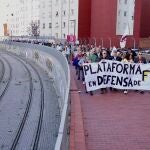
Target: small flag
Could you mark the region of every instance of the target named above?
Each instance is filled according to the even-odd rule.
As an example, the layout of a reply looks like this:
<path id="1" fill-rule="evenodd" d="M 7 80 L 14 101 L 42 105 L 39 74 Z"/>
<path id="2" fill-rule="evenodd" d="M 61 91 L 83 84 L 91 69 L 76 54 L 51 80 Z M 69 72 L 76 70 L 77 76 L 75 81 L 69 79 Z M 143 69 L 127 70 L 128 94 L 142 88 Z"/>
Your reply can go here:
<path id="1" fill-rule="evenodd" d="M 129 35 L 129 30 L 128 26 L 127 26 L 124 33 L 121 38 L 120 41 L 120 46 L 121 48 L 125 48 L 127 40 L 127 35 Z"/>

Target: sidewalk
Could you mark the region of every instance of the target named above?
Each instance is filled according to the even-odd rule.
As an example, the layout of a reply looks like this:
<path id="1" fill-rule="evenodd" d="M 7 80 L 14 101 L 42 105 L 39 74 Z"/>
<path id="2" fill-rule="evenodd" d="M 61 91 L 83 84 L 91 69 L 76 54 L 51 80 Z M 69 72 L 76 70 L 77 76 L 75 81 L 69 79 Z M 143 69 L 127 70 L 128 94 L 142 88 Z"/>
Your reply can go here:
<path id="1" fill-rule="evenodd" d="M 81 106 L 81 115 L 80 119 L 83 118 L 83 132 L 82 132 L 85 136 L 85 142 L 87 150 L 150 150 L 150 116 L 149 118 L 150 112 L 150 93 L 147 92 L 143 95 L 139 93 L 129 91 L 128 95 L 123 94 L 123 91 L 113 92 L 108 91 L 108 93 L 104 94 L 100 94 L 100 90 L 94 92 L 94 96 L 90 96 L 89 94 L 85 93 L 84 86 L 81 81 L 78 81 L 73 67 L 71 65 L 71 76 L 72 80 L 75 79 L 75 84 L 77 85 L 77 89 L 82 92 L 78 94 L 79 98 Z M 74 110 L 75 115 L 79 111 Z M 75 131 L 77 129 L 74 129 L 74 133 Z"/>

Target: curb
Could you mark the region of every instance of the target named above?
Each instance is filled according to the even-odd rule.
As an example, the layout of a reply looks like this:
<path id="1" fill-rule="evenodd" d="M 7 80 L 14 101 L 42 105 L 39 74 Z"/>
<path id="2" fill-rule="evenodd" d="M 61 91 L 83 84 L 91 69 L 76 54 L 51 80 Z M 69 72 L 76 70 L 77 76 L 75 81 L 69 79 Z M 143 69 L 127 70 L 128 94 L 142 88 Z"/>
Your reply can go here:
<path id="1" fill-rule="evenodd" d="M 81 108 L 80 97 L 79 95 L 77 86 L 75 82 L 73 73 L 70 68 L 71 74 L 70 72 L 71 82 L 70 88 L 71 104 L 71 117 L 70 134 L 70 141 L 69 150 L 86 150 L 85 137 L 83 121 L 83 117 Z"/>

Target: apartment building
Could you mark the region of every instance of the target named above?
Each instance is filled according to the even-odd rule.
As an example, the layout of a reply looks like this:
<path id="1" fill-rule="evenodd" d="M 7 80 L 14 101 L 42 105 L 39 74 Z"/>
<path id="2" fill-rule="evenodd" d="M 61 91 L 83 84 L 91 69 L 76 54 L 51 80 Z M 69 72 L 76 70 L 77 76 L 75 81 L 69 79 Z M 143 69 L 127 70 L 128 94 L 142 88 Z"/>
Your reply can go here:
<path id="1" fill-rule="evenodd" d="M 6 35 L 5 33 L 4 35 L 4 27 L 5 25 L 5 30 L 7 30 L 7 34 L 9 36 L 24 36 L 29 35 L 29 31 L 28 29 L 32 21 L 40 22 L 39 21 L 39 0 L 12 0 L 14 1 L 8 0 L 2 0 L 4 1 L 0 7 L 1 8 L 2 8 L 4 13 L 2 15 L 1 13 L 0 24 L 1 31 L 0 34 L 1 36 Z"/>
<path id="2" fill-rule="evenodd" d="M 78 0 L 41 0 L 40 15 L 40 36 L 49 36 L 62 39 L 66 39 L 67 35 L 74 35 L 78 36 Z"/>

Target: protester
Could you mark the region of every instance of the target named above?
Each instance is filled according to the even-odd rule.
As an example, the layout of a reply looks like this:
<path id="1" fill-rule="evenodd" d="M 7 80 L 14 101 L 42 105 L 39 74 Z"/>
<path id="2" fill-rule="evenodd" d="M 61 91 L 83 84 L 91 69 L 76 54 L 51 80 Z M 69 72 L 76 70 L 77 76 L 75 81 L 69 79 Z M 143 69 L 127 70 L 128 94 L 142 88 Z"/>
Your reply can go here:
<path id="1" fill-rule="evenodd" d="M 112 51 L 112 57 L 111 55 L 110 60 L 118 61 L 122 61 L 122 58 L 121 57 L 117 55 L 117 49 L 116 49 Z"/>
<path id="2" fill-rule="evenodd" d="M 82 74 L 82 78 L 83 84 L 85 84 L 84 81 L 84 77 L 83 68 L 83 64 L 87 62 L 87 57 L 86 59 L 87 56 L 85 52 L 80 58 L 78 64 L 78 70 L 79 68 L 78 75 L 78 80 L 80 80 L 80 72 Z"/>
<path id="3" fill-rule="evenodd" d="M 142 54 L 139 50 L 138 55 L 139 56 L 135 57 L 134 62 L 137 63 L 141 63 L 146 64 L 147 62 L 146 63 L 146 58 L 142 56 Z"/>
<path id="4" fill-rule="evenodd" d="M 103 60 L 107 60 L 105 59 L 109 60 L 110 59 L 110 55 L 109 57 L 107 50 L 103 50 L 102 52 L 101 61 Z M 105 88 L 101 88 L 101 94 L 103 94 L 107 92 L 107 89 Z"/>
<path id="5" fill-rule="evenodd" d="M 71 51 L 71 47 L 69 45 L 65 47 L 66 53 L 66 57 L 69 64 L 70 64 L 70 59 Z"/>
<path id="6" fill-rule="evenodd" d="M 128 48 L 127 50 L 127 54 L 128 52 L 131 56 L 132 54 L 133 61 L 137 55 L 135 51 L 130 48 Z"/>
<path id="7" fill-rule="evenodd" d="M 124 57 L 122 60 L 123 63 L 127 63 L 130 62 L 130 56 L 132 56 L 132 55 L 128 53 L 124 53 L 123 57 Z M 128 90 L 124 90 L 124 94 L 127 94 L 128 92 Z"/>
<path id="8" fill-rule="evenodd" d="M 147 62 L 145 57 L 143 57 L 141 52 L 139 50 L 138 55 L 134 60 L 135 64 L 136 63 L 146 64 Z M 144 94 L 144 91 L 142 90 L 139 92 L 142 94 Z"/>
<path id="9" fill-rule="evenodd" d="M 94 63 L 94 62 L 98 62 L 99 59 L 97 53 L 96 54 L 96 49 L 94 48 L 93 47 L 90 51 L 90 53 L 88 57 L 89 62 Z"/>

